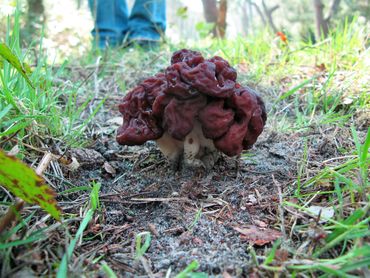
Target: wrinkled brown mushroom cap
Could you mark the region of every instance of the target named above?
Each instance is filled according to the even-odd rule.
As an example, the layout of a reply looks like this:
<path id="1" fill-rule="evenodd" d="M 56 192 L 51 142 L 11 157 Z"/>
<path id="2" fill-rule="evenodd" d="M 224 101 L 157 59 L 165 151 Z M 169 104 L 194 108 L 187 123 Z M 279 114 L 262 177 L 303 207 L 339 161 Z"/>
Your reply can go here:
<path id="1" fill-rule="evenodd" d="M 183 49 L 174 53 L 171 59 L 171 65 L 165 69 L 165 73 L 160 73 L 153 77 L 146 79 L 124 97 L 123 102 L 119 105 L 119 109 L 123 116 L 124 123 L 117 131 L 117 140 L 120 144 L 129 145 L 143 144 L 145 141 L 159 139 L 165 131 L 175 139 L 182 140 L 193 130 L 195 120 L 200 122 L 205 137 L 213 140 L 216 148 L 227 155 L 232 156 L 239 154 L 244 149 L 250 148 L 255 142 L 262 131 L 266 121 L 266 113 L 262 99 L 250 88 L 240 86 L 236 81 L 237 73 L 224 58 L 216 56 L 210 59 L 206 59 L 197 51 Z"/>

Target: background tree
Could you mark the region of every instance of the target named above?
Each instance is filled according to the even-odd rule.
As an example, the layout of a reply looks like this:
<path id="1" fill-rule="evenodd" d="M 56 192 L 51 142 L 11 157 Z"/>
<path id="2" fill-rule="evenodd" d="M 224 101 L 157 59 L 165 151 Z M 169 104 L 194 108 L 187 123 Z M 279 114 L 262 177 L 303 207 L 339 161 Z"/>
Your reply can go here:
<path id="1" fill-rule="evenodd" d="M 213 35 L 213 36 L 223 38 L 225 37 L 226 30 L 226 26 L 227 4 L 227 0 L 221 0 L 218 2 L 215 0 L 202 0 L 203 5 L 204 15 L 205 18 L 207 23 L 213 23 L 214 27 L 212 31 Z"/>
<path id="2" fill-rule="evenodd" d="M 314 8 L 315 12 L 316 24 L 317 35 L 319 38 L 322 37 L 326 38 L 328 34 L 330 21 L 334 15 L 335 15 L 338 10 L 339 4 L 340 4 L 340 0 L 335 0 L 333 1 L 328 14 L 325 18 L 324 15 L 324 5 L 321 0 L 314 0 Z"/>
<path id="3" fill-rule="evenodd" d="M 45 14 L 45 10 L 43 0 L 27 0 L 27 11 L 25 27 L 23 31 L 23 39 L 28 43 L 30 43 L 33 39 L 38 38 L 41 34 L 42 27 L 46 20 Z"/>

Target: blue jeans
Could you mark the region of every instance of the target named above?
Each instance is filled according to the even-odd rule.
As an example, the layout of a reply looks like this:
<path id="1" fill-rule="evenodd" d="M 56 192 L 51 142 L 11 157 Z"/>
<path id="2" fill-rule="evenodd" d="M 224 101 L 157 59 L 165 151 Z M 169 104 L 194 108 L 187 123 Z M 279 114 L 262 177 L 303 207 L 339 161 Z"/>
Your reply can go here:
<path id="1" fill-rule="evenodd" d="M 96 45 L 100 48 L 105 48 L 107 45 L 114 46 L 120 45 L 124 40 L 133 41 L 143 40 L 144 41 L 159 41 L 161 35 L 165 32 L 166 24 L 166 0 L 136 0 L 129 16 L 126 0 L 89 0 L 89 6 L 94 16 L 95 26 L 92 32 Z"/>

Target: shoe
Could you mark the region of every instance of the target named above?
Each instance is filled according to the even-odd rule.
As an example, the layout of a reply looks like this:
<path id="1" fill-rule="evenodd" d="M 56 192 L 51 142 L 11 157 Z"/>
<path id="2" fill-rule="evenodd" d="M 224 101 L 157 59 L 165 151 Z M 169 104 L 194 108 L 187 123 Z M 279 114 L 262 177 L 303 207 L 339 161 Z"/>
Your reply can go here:
<path id="1" fill-rule="evenodd" d="M 158 40 L 137 39 L 136 39 L 131 39 L 133 40 L 130 40 L 129 44 L 131 47 L 135 47 L 141 49 L 145 51 L 158 51 L 160 47 L 160 41 Z"/>

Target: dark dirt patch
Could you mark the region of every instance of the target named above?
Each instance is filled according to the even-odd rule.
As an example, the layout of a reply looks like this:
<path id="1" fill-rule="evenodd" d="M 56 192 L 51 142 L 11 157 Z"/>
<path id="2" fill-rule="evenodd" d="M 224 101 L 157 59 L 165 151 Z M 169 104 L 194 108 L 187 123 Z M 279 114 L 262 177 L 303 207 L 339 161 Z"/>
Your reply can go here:
<path id="1" fill-rule="evenodd" d="M 200 270 L 215 275 L 220 275 L 225 271 L 236 276 L 248 274 L 251 263 L 247 242 L 241 240 L 240 234 L 232 228 L 251 224 L 280 230 L 277 216 L 278 198 L 277 188 L 274 184 L 274 178 L 283 186 L 287 185 L 296 177 L 291 173 L 296 173 L 298 162 L 302 159 L 303 138 L 298 135 L 286 136 L 265 132 L 253 149 L 237 163 L 235 159 L 222 157 L 213 171 L 206 173 L 199 171 L 173 172 L 153 143 L 138 147 L 122 147 L 117 145 L 113 138 L 102 137 L 91 147 L 94 151 L 83 150 L 71 152 L 78 155 L 99 152 L 101 156 L 92 156 L 97 163 L 84 162 L 78 170 L 69 174 L 69 181 L 75 185 L 85 185 L 94 179 L 102 184 L 101 193 L 102 209 L 99 223 L 100 227 L 96 232 L 100 232 L 107 226 L 112 226 L 118 230 L 125 227 L 117 239 L 117 233 L 102 234 L 101 241 L 95 241 L 94 246 L 107 243 L 120 246 L 119 250 L 106 253 L 104 248 L 98 251 L 96 255 L 105 255 L 105 260 L 111 263 L 117 271 L 135 276 L 147 274 L 141 263 L 134 260 L 134 247 L 135 235 L 146 230 L 154 233 L 150 247 L 145 256 L 152 272 L 164 274 L 170 268 L 176 273 L 182 270 L 194 259 L 200 263 Z M 114 177 L 103 168 L 102 156 L 116 171 Z"/>
<path id="2" fill-rule="evenodd" d="M 191 261 L 196 260 L 200 263 L 200 270 L 216 277 L 226 271 L 233 276 L 246 276 L 254 270 L 248 242 L 242 240 L 241 235 L 232 227 L 241 227 L 249 225 L 280 231 L 278 184 L 286 196 L 296 189 L 297 173 L 302 169 L 301 183 L 305 182 L 324 167 L 326 160 L 340 155 L 343 150 L 354 146 L 347 140 L 350 136 L 348 128 L 329 127 L 303 132 L 280 134 L 270 131 L 268 126 L 252 150 L 243 154 L 240 161 L 223 156 L 212 172 L 192 171 L 173 172 L 153 142 L 149 142 L 142 146 L 128 147 L 119 146 L 113 138 L 115 126 L 110 123 L 100 126 L 104 131 L 90 148 L 91 151 L 81 150 L 76 153 L 93 153 L 93 163 L 85 163 L 75 172 L 69 173 L 69 181 L 75 185 L 85 185 L 94 180 L 102 183 L 101 194 L 102 207 L 96 224 L 100 227 L 91 233 L 100 234 L 101 238 L 89 244 L 95 250 L 95 256 L 104 255 L 104 259 L 120 274 L 129 276 L 148 275 L 148 271 L 140 260 L 135 260 L 135 236 L 140 232 L 149 231 L 153 234 L 150 247 L 144 256 L 147 267 L 153 273 L 163 277 L 170 267 L 174 274 L 182 271 Z M 257 255 L 264 255 L 264 247 L 256 246 Z M 114 168 L 113 174 L 104 167 L 104 161 Z M 100 245 L 105 247 L 96 249 Z"/>

